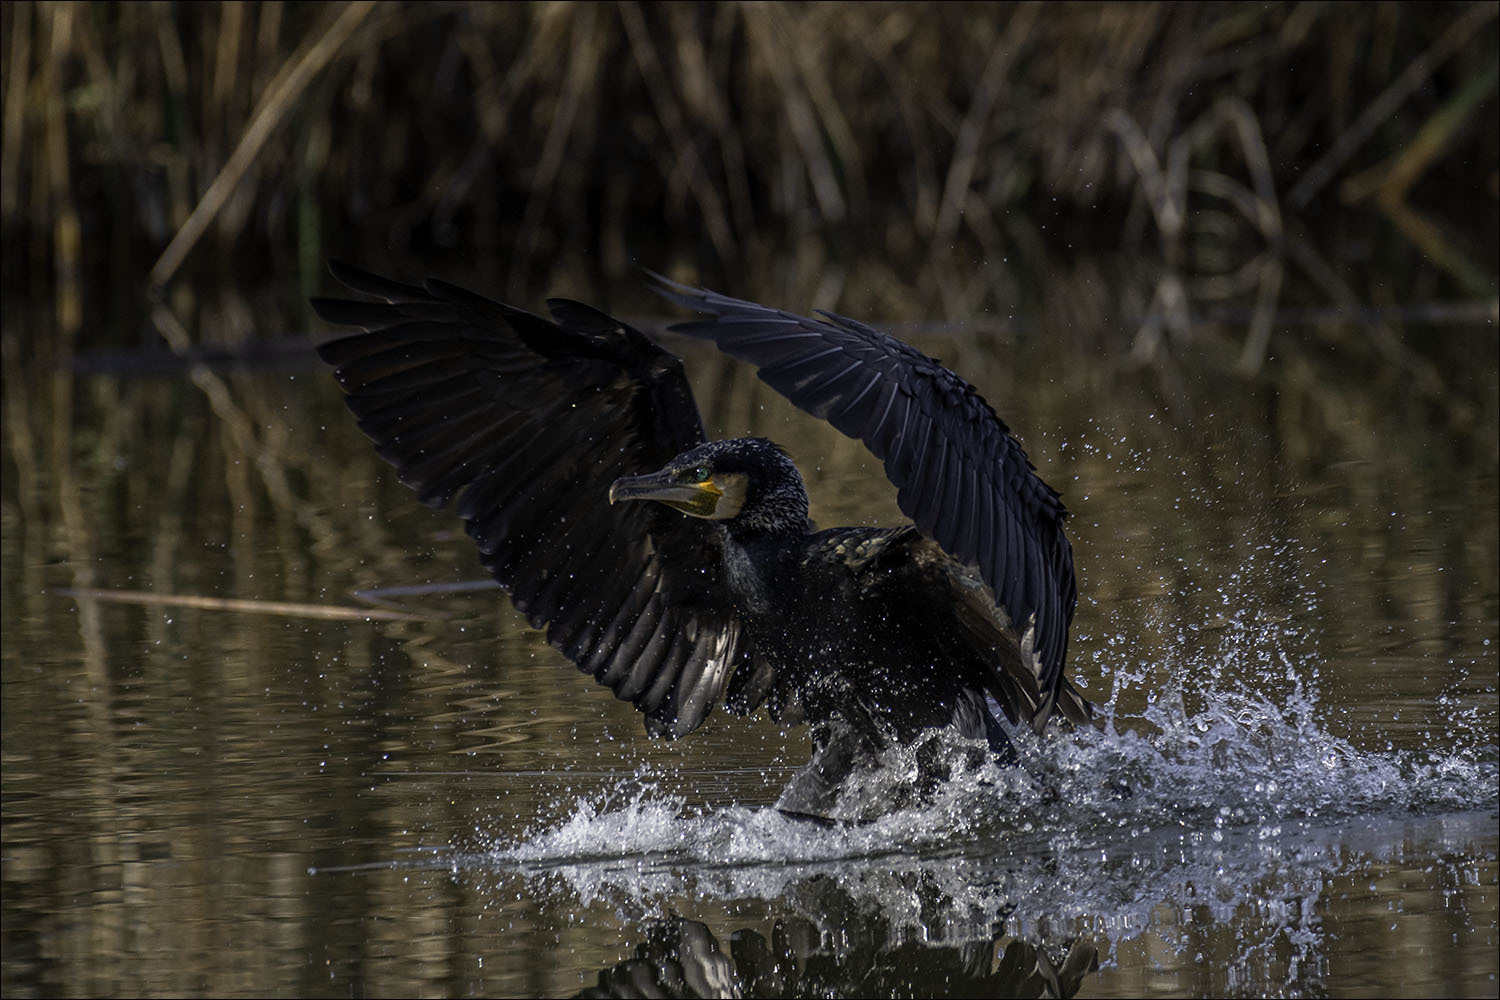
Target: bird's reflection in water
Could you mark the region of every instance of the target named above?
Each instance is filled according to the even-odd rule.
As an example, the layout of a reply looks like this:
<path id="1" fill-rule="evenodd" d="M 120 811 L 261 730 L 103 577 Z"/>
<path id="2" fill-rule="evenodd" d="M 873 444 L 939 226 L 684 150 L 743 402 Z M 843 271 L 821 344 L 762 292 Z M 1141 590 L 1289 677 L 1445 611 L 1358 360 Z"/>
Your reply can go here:
<path id="1" fill-rule="evenodd" d="M 599 973 L 597 984 L 578 993 L 578 997 L 760 997 L 913 995 L 913 984 L 923 984 L 920 993 L 934 996 L 1043 998 L 1076 996 L 1086 976 L 1098 968 L 1097 947 L 1081 938 L 1055 951 L 1020 938 L 1006 941 L 1003 932 L 957 944 L 937 944 L 914 938 L 896 942 L 866 926 L 840 929 L 836 939 L 804 917 L 776 921 L 769 940 L 752 929 L 735 930 L 723 944 L 706 924 L 674 916 L 648 924 L 633 957 Z"/>

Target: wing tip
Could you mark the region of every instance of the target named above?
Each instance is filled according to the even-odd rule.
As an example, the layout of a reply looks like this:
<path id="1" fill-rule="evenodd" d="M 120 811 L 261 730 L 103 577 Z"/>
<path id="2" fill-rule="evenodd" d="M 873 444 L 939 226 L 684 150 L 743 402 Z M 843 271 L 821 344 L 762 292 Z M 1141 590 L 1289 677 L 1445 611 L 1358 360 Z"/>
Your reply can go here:
<path id="1" fill-rule="evenodd" d="M 650 290 L 674 304 L 698 312 L 715 312 L 710 307 L 712 293 L 708 289 L 677 282 L 656 271 L 642 267 L 642 271 L 650 281 Z"/>

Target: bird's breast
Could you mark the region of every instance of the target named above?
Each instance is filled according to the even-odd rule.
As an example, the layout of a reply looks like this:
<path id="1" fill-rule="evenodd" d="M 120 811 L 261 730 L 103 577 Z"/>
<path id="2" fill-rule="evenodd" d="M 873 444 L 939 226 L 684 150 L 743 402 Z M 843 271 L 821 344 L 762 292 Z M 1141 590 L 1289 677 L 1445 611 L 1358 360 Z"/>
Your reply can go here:
<path id="1" fill-rule="evenodd" d="M 725 581 L 735 598 L 736 605 L 752 620 L 772 614 L 774 601 L 770 568 L 762 554 L 755 552 L 733 539 L 728 539 L 724 545 L 723 558 Z"/>

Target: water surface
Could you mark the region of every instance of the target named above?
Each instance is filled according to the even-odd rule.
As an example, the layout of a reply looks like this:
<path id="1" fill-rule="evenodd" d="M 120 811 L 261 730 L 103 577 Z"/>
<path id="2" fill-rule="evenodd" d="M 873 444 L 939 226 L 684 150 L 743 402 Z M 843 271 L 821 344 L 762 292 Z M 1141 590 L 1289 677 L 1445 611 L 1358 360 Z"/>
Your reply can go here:
<path id="1" fill-rule="evenodd" d="M 1493 403 L 1470 422 L 1356 383 L 1325 385 L 1277 369 L 1254 381 L 1200 367 L 1172 394 L 1153 369 L 1129 369 L 1063 343 L 1026 345 L 985 330 L 951 329 L 917 339 L 980 386 L 1070 505 L 1081 592 L 1070 669 L 1102 709 L 1098 731 L 1022 741 L 1019 768 L 972 767 L 950 746 L 955 778 L 936 794 L 865 826 L 827 828 L 789 820 L 768 807 L 809 750 L 804 733 L 720 714 L 682 743 L 649 741 L 637 716 L 547 648 L 494 590 L 412 591 L 484 577 L 456 518 L 422 508 L 377 459 L 344 410 L 331 378 L 300 348 L 269 365 L 32 368 L 6 364 L 3 532 L 3 988 L 9 994 L 562 995 L 687 968 L 754 993 L 993 993 L 1040 949 L 1055 970 L 1073 947 L 1097 949 L 1098 969 L 1075 981 L 1082 995 L 1495 995 L 1497 988 L 1497 468 Z M 861 447 L 789 409 L 742 366 L 681 342 L 711 434 L 761 433 L 787 443 L 804 472 L 821 523 L 895 523 L 894 493 Z M 100 589 L 237 600 L 233 609 L 98 598 Z M 402 616 L 367 621 L 365 591 L 387 589 Z M 1493 372 L 1453 374 L 1472 397 L 1493 399 Z M 298 328 L 300 317 L 267 319 L 267 330 Z"/>

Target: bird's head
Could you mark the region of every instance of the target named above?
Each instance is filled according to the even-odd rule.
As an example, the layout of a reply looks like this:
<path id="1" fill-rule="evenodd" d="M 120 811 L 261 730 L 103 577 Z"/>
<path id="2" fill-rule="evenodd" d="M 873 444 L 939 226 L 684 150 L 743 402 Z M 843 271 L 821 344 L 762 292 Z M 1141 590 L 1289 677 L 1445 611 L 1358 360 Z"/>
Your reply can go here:
<path id="1" fill-rule="evenodd" d="M 741 438 L 704 443 L 678 456 L 656 473 L 618 479 L 610 486 L 610 503 L 629 500 L 656 500 L 694 517 L 726 522 L 727 529 L 738 535 L 789 530 L 801 532 L 807 524 L 808 499 L 802 479 L 793 462 L 779 446 L 764 438 Z"/>

